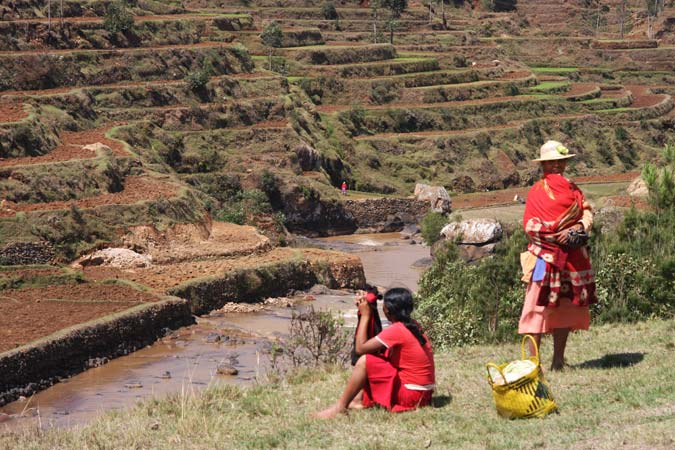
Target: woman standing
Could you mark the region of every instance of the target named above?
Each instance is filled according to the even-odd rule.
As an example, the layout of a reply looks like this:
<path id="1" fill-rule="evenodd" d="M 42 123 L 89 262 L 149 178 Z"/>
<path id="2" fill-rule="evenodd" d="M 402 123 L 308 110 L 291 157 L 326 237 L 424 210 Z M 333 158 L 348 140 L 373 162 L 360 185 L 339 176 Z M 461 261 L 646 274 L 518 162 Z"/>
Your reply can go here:
<path id="1" fill-rule="evenodd" d="M 587 242 L 592 222 L 590 207 L 579 188 L 563 175 L 568 159 L 574 156 L 564 145 L 556 141 L 548 141 L 540 149 L 540 158 L 533 160 L 542 164 L 543 176 L 529 191 L 524 215 L 523 225 L 529 240 L 528 251 L 520 255 L 524 274 L 523 279 L 528 285 L 519 325 L 519 334 L 532 334 L 539 345 L 542 333 L 553 333 L 554 351 L 551 370 L 562 370 L 565 363 L 564 355 L 569 331 L 589 329 L 590 315 L 588 305 L 596 302 L 594 273 L 591 267 Z"/>
<path id="2" fill-rule="evenodd" d="M 423 334 L 419 326 L 410 316 L 413 309 L 413 299 L 410 291 L 403 288 L 394 288 L 385 292 L 383 310 L 387 318 L 392 324 L 372 339 L 367 339 L 368 324 L 371 310 L 365 297 L 359 298 L 358 307 L 361 316 L 356 335 L 356 352 L 362 356 L 358 360 L 343 392 L 337 402 L 329 408 L 315 414 L 318 418 L 329 419 L 346 412 L 348 408 L 366 408 L 377 404 L 393 412 L 412 410 L 430 404 L 435 382 L 435 372 L 433 354 L 428 338 Z M 361 405 L 352 402 L 363 389 L 363 399 Z M 378 354 L 384 351 L 384 355 Z"/>

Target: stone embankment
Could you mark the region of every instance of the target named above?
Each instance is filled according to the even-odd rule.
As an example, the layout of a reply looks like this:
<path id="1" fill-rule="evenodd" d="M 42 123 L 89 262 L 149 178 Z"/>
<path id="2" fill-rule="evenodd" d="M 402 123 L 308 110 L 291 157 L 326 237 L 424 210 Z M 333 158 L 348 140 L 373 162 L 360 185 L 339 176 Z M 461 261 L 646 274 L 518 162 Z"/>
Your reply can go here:
<path id="1" fill-rule="evenodd" d="M 380 198 L 376 199 L 356 200 L 348 200 L 344 202 L 344 209 L 353 216 L 359 232 L 391 232 L 400 231 L 408 224 L 418 223 L 428 210 L 429 206 L 428 202 L 418 201 L 411 198 Z"/>
<path id="2" fill-rule="evenodd" d="M 4 353 L 0 355 L 0 406 L 17 399 L 20 396 L 29 396 L 38 391 L 47 388 L 60 380 L 105 362 L 110 359 L 131 353 L 153 342 L 164 335 L 168 330 L 195 323 L 186 300 L 173 298 L 151 304 L 144 304 L 111 317 L 86 323 L 74 328 L 61 331 L 44 339 Z"/>
<path id="3" fill-rule="evenodd" d="M 34 243 L 27 242 L 23 243 L 12 243 L 0 248 L 0 265 L 23 265 L 46 264 L 50 263 L 55 256 L 54 248 L 47 242 L 36 242 Z"/>

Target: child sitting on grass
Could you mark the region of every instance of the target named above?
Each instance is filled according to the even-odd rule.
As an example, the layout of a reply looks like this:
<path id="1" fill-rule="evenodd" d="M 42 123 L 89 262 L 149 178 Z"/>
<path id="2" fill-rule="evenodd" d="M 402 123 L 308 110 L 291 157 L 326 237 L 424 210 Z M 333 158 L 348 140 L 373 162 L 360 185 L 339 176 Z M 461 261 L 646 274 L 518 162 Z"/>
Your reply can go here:
<path id="1" fill-rule="evenodd" d="M 413 300 L 411 292 L 404 288 L 392 288 L 385 293 L 383 310 L 386 317 L 393 324 L 371 339 L 366 339 L 371 309 L 364 295 L 358 300 L 358 309 L 361 317 L 356 334 L 355 348 L 357 353 L 362 355 L 358 360 L 343 392 L 336 403 L 323 411 L 315 413 L 315 417 L 322 419 L 330 419 L 347 412 L 348 408 L 357 409 L 379 405 L 393 412 L 412 410 L 430 404 L 435 382 L 435 372 L 433 354 L 428 338 L 422 332 L 418 323 L 412 320 Z M 363 399 L 361 403 L 353 401 L 363 389 Z"/>

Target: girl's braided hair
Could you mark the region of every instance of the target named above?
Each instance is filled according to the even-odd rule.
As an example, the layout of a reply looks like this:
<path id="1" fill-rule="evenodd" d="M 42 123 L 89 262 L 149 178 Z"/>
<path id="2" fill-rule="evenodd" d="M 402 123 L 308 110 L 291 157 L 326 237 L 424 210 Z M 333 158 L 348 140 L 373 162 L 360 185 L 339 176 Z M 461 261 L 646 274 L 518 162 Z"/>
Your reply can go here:
<path id="1" fill-rule="evenodd" d="M 393 321 L 399 321 L 414 335 L 422 346 L 427 342 L 423 335 L 418 323 L 410 317 L 414 307 L 412 293 L 407 288 L 391 288 L 384 295 L 384 303 L 387 309 L 388 314 Z"/>

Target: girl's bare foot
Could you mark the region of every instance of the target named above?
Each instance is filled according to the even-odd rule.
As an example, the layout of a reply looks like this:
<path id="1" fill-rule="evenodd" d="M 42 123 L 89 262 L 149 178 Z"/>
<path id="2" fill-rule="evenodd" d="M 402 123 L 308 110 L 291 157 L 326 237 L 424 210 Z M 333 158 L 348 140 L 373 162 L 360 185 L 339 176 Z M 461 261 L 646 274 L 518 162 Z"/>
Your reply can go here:
<path id="1" fill-rule="evenodd" d="M 314 413 L 312 417 L 324 420 L 332 419 L 336 417 L 340 414 L 345 414 L 348 412 L 344 409 L 342 409 L 336 404 L 322 411 Z"/>
<path id="2" fill-rule="evenodd" d="M 364 407 L 361 401 L 356 399 L 349 404 L 348 409 L 355 410 L 360 410 L 364 409 Z"/>

